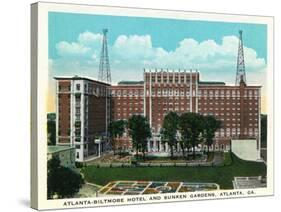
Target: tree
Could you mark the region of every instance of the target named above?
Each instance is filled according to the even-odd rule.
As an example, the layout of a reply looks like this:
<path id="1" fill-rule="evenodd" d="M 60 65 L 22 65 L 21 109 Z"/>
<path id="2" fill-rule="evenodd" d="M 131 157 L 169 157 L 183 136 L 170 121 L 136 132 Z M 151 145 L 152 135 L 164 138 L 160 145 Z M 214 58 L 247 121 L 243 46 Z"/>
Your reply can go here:
<path id="1" fill-rule="evenodd" d="M 56 114 L 54 113 L 48 113 L 47 116 L 47 129 L 48 141 L 48 145 L 56 145 Z"/>
<path id="2" fill-rule="evenodd" d="M 125 131 L 126 121 L 124 120 L 116 120 L 118 121 L 114 121 L 110 122 L 109 127 L 108 125 L 108 130 L 110 135 L 110 139 L 113 150 L 114 155 L 115 155 L 116 145 L 116 138 L 120 138 L 123 134 Z"/>
<path id="3" fill-rule="evenodd" d="M 188 153 L 191 148 L 192 148 L 191 141 L 191 137 L 190 128 L 188 128 L 182 129 L 180 126 L 180 137 L 179 141 L 180 147 L 182 151 L 182 156 L 185 157 L 185 152 L 186 148 Z"/>
<path id="4" fill-rule="evenodd" d="M 136 155 L 138 158 L 138 154 L 139 150 L 141 150 L 143 154 L 144 159 L 145 157 L 145 153 L 147 149 L 147 141 L 151 136 L 151 132 L 149 124 L 147 118 L 141 115 L 134 115 L 129 118 L 128 123 L 129 135 L 131 136 L 132 140 L 133 147 L 136 149 Z"/>
<path id="5" fill-rule="evenodd" d="M 191 131 L 190 124 L 188 120 L 187 114 L 182 114 L 179 118 L 179 128 L 181 137 L 179 141 L 181 149 L 182 149 L 182 154 L 184 158 L 185 156 L 185 149 L 189 149 L 191 145 Z"/>
<path id="6" fill-rule="evenodd" d="M 207 150 L 209 153 L 209 148 L 213 143 L 213 139 L 215 135 L 215 132 L 222 126 L 222 122 L 221 121 L 216 119 L 214 116 L 208 115 L 203 117 L 203 131 L 202 135 L 207 145 L 208 150 Z"/>
<path id="7" fill-rule="evenodd" d="M 77 193 L 84 183 L 82 176 L 78 173 L 70 169 L 71 168 L 64 167 L 60 165 L 60 161 L 58 157 L 54 157 L 48 161 L 48 167 L 47 165 L 48 170 L 47 177 L 47 191 L 48 199 L 52 199 L 54 195 L 58 195 L 59 198 L 68 198 L 73 197 L 74 194 Z"/>
<path id="8" fill-rule="evenodd" d="M 176 112 L 170 112 L 164 117 L 163 124 L 160 134 L 161 134 L 161 140 L 164 144 L 165 143 L 167 142 L 170 147 L 171 158 L 173 158 L 173 149 L 176 144 L 177 144 L 177 139 L 176 137 L 178 129 L 179 117 Z"/>
<path id="9" fill-rule="evenodd" d="M 267 147 L 267 115 L 263 114 L 261 114 L 261 143 L 262 147 Z"/>
<path id="10" fill-rule="evenodd" d="M 203 132 L 203 116 L 199 114 L 195 113 L 185 113 L 180 116 L 180 119 L 179 124 L 182 137 L 183 141 L 185 141 L 185 144 L 186 146 L 191 145 L 193 150 L 193 159 L 195 159 L 195 147 L 198 145 L 200 137 L 199 139 L 200 134 Z"/>

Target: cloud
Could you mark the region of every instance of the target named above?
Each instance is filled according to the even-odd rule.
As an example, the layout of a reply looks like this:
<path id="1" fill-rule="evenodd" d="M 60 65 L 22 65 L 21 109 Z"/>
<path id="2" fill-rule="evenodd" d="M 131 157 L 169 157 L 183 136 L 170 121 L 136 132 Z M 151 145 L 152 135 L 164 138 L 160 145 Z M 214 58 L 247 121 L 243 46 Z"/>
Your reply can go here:
<path id="1" fill-rule="evenodd" d="M 113 83 L 123 80 L 141 80 L 143 77 L 143 68 L 148 68 L 152 69 L 156 68 L 183 69 L 198 69 L 200 72 L 200 80 L 223 81 L 229 84 L 234 84 L 235 80 L 238 45 L 238 38 L 235 36 L 224 36 L 219 44 L 213 40 L 206 40 L 199 42 L 192 38 L 186 38 L 178 42 L 174 49 L 166 50 L 160 46 L 156 47 L 153 43 L 151 35 L 119 35 L 112 44 L 108 46 L 111 71 Z M 56 44 L 57 58 L 49 58 L 49 80 L 51 89 L 50 93 L 54 92 L 54 81 L 52 80 L 55 75 L 63 75 L 70 76 L 78 74 L 83 76 L 98 77 L 99 62 L 102 39 L 102 34 L 87 31 L 77 35 L 76 41 L 71 42 L 61 41 Z M 248 84 L 256 84 L 263 85 L 262 90 L 262 95 L 265 96 L 266 92 L 266 62 L 264 58 L 259 58 L 255 50 L 244 45 L 244 52 L 246 68 L 246 78 Z"/>
<path id="2" fill-rule="evenodd" d="M 213 40 L 207 40 L 199 42 L 191 38 L 186 38 L 180 41 L 174 49 L 168 51 L 161 47 L 154 47 L 152 39 L 150 35 L 119 35 L 110 47 L 108 46 L 113 81 L 116 82 L 122 80 L 138 80 L 142 78 L 143 68 L 197 69 L 199 69 L 204 79 L 211 80 L 222 80 L 229 79 L 233 83 L 235 79 L 236 65 L 238 46 L 238 38 L 235 36 L 226 36 L 222 38 L 222 42 L 218 43 Z M 83 74 L 96 77 L 98 73 L 98 68 L 102 39 L 102 35 L 86 31 L 78 35 L 76 42 L 61 41 L 56 45 L 57 53 L 59 57 L 53 60 L 53 64 L 54 72 L 58 75 L 67 74 L 65 75 Z M 246 67 L 246 71 L 252 76 L 265 72 L 266 68 L 266 61 L 262 58 L 258 58 L 257 54 L 255 50 L 245 46 L 244 51 Z M 260 79 L 261 74 L 256 78 Z"/>
<path id="3" fill-rule="evenodd" d="M 91 46 L 93 44 L 98 44 L 96 43 L 100 44 L 102 40 L 102 34 L 96 34 L 86 31 L 86 32 L 79 34 L 78 38 L 78 42 L 81 44 L 85 45 L 86 46 Z"/>
<path id="4" fill-rule="evenodd" d="M 148 59 L 154 56 L 153 53 L 154 49 L 152 46 L 151 36 L 147 35 L 140 36 L 138 35 L 133 35 L 129 36 L 121 35 L 116 40 L 112 47 L 113 55 L 118 57 L 118 59 L 130 59 L 135 60 L 139 58 L 140 60 Z"/>
<path id="5" fill-rule="evenodd" d="M 56 48 L 58 55 L 63 58 L 70 58 L 71 60 L 75 59 L 84 60 L 82 59 L 90 60 L 94 60 L 98 59 L 101 44 L 102 40 L 102 34 L 96 34 L 86 31 L 86 32 L 79 34 L 79 35 L 76 42 L 71 42 L 71 43 L 64 41 L 57 43 Z"/>
<path id="6" fill-rule="evenodd" d="M 59 42 L 56 46 L 58 54 L 59 55 L 63 57 L 76 56 L 85 55 L 91 51 L 92 50 L 88 47 L 82 45 L 78 43 L 72 42 L 74 43 L 69 43 L 65 41 L 61 41 L 63 42 Z"/>

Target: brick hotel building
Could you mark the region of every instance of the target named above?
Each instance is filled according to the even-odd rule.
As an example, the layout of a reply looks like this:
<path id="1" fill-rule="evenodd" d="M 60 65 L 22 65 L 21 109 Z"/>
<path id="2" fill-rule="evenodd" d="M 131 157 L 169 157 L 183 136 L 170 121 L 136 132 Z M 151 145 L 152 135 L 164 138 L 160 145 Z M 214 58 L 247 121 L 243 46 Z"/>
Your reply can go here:
<path id="1" fill-rule="evenodd" d="M 83 77 L 76 76 L 74 77 L 55 77 L 56 81 L 56 123 L 58 123 L 56 126 L 56 145 L 71 146 L 75 146 L 76 161 L 83 161 L 92 156 L 100 156 L 102 152 L 106 151 L 108 147 L 106 142 L 103 142 L 107 134 L 107 126 L 110 120 L 110 95 L 108 94 L 110 85 L 106 83 Z"/>
<path id="2" fill-rule="evenodd" d="M 201 81 L 199 72 L 190 70 L 189 71 L 183 70 L 173 71 L 158 69 L 154 70 L 144 70 L 144 80 L 136 82 L 130 81 L 124 81 L 115 86 L 110 86 L 112 101 L 112 120 L 127 119 L 134 114 L 143 114 L 148 118 L 152 131 L 153 135 L 152 139 L 148 142 L 148 152 L 165 152 L 170 150 L 167 144 L 162 144 L 160 140 L 160 131 L 164 117 L 169 111 L 174 111 L 180 114 L 187 112 L 195 112 L 204 115 L 212 115 L 223 122 L 223 127 L 215 133 L 215 140 L 211 150 L 229 150 L 231 139 L 257 139 L 257 149 L 259 149 L 260 133 L 260 104 L 261 86 L 248 86 L 242 79 L 239 85 L 235 86 L 227 85 L 223 82 L 219 82 Z M 119 144 L 130 146 L 130 139 L 125 135 Z M 176 149 L 180 152 L 179 145 Z"/>
<path id="3" fill-rule="evenodd" d="M 160 69 L 162 70 L 144 70 L 143 77 L 143 81 L 121 81 L 116 85 L 112 85 L 89 78 L 76 76 L 74 77 L 55 77 L 57 88 L 57 145 L 68 145 L 76 147 L 76 161 L 84 161 L 88 158 L 97 157 L 107 150 L 107 127 L 110 120 L 127 119 L 134 114 L 142 114 L 148 118 L 151 128 L 153 136 L 148 143 L 148 152 L 166 152 L 170 150 L 167 144 L 162 144 L 160 140 L 160 131 L 164 117 L 169 111 L 174 111 L 180 114 L 187 112 L 195 112 L 204 115 L 212 115 L 223 122 L 223 127 L 216 132 L 213 146 L 210 149 L 215 151 L 220 150 L 229 150 L 231 139 L 257 139 L 257 150 L 260 149 L 260 116 L 261 86 L 248 86 L 242 79 L 239 85 L 234 86 L 219 82 L 201 81 L 199 72 L 190 70 L 189 71 L 183 70 L 174 71 Z M 122 148 L 131 148 L 131 143 L 130 138 L 125 134 L 119 141 L 118 146 Z M 180 152 L 179 146 L 175 149 Z"/>

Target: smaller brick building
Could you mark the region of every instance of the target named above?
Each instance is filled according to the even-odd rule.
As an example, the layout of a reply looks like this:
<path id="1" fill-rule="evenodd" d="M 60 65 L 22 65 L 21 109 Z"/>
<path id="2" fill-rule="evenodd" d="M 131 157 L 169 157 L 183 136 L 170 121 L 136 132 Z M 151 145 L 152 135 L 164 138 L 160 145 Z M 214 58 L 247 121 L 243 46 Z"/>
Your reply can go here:
<path id="1" fill-rule="evenodd" d="M 56 144 L 59 145 L 75 146 L 76 152 L 75 156 L 77 161 L 84 161 L 90 158 L 97 157 L 108 148 L 107 137 L 107 128 L 110 118 L 110 99 L 108 93 L 109 84 L 85 77 L 73 76 L 75 77 L 55 77 L 56 81 L 56 91 L 57 89 L 56 97 L 57 129 Z"/>

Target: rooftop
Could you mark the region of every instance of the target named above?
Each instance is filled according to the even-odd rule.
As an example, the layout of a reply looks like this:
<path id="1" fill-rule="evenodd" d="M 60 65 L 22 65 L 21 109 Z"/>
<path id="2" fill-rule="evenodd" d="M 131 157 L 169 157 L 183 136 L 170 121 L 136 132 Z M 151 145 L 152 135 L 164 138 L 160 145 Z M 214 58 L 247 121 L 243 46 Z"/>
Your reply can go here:
<path id="1" fill-rule="evenodd" d="M 141 85 L 145 82 L 143 81 L 122 81 L 118 82 L 118 85 Z M 224 82 L 212 81 L 199 81 L 199 83 L 198 81 L 199 85 L 225 85 L 225 83 Z"/>
<path id="2" fill-rule="evenodd" d="M 52 154 L 57 152 L 64 151 L 69 149 L 73 149 L 75 147 L 65 146 L 48 146 L 47 152 L 49 153 L 47 154 Z"/>
<path id="3" fill-rule="evenodd" d="M 134 85 L 138 84 L 139 85 L 144 83 L 144 81 L 122 81 L 118 82 L 118 85 Z"/>
<path id="4" fill-rule="evenodd" d="M 194 73 L 192 74 L 200 73 L 200 71 L 196 69 L 177 69 L 161 68 L 150 68 L 152 69 L 145 68 L 144 71 L 146 73 L 155 73 L 157 72 L 162 73 L 160 72 L 165 73 L 189 73 L 187 74 Z"/>
<path id="5" fill-rule="evenodd" d="M 110 85 L 110 83 L 104 82 L 91 77 L 84 76 L 80 76 L 77 75 L 73 76 L 55 76 L 54 79 L 59 80 L 87 80 L 92 82 L 96 82 L 106 85 Z"/>
<path id="6" fill-rule="evenodd" d="M 225 82 L 213 81 L 199 81 L 198 84 L 201 85 L 225 85 Z"/>

